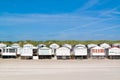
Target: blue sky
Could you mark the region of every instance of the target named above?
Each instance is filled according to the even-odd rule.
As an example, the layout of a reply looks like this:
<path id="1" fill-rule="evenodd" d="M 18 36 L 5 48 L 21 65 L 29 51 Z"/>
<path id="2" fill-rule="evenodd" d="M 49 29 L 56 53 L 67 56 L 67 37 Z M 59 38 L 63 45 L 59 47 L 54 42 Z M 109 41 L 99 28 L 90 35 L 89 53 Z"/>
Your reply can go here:
<path id="1" fill-rule="evenodd" d="M 8 40 L 12 41 L 21 40 L 120 40 L 120 0 L 0 0 L 0 40 Z"/>

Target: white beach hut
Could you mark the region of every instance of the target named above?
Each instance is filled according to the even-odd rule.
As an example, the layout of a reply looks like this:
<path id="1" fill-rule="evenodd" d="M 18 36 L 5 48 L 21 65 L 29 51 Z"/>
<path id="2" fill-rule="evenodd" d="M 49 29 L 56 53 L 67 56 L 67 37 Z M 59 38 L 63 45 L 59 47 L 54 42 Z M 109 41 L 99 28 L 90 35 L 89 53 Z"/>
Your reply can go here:
<path id="1" fill-rule="evenodd" d="M 100 43 L 100 47 L 104 48 L 105 50 L 106 56 L 108 56 L 108 49 L 112 47 L 110 45 L 106 43 L 102 43 L 101 45 Z"/>
<path id="2" fill-rule="evenodd" d="M 0 57 L 3 52 L 3 48 L 7 47 L 7 45 L 3 43 L 0 43 Z"/>
<path id="3" fill-rule="evenodd" d="M 66 47 L 68 47 L 66 48 L 72 49 L 72 45 L 68 44 L 65 44 L 61 46 Z"/>
<path id="4" fill-rule="evenodd" d="M 59 45 L 55 43 L 52 44 L 51 43 L 49 47 L 53 49 L 55 49 L 59 48 Z"/>
<path id="5" fill-rule="evenodd" d="M 98 46 L 97 44 L 89 44 L 87 45 L 88 49 Z"/>
<path id="6" fill-rule="evenodd" d="M 40 44 L 37 46 L 38 48 L 45 47 L 47 46 L 44 44 Z"/>
<path id="7" fill-rule="evenodd" d="M 51 49 L 47 47 L 43 47 L 38 49 L 39 59 L 51 59 L 52 57 L 52 49 Z"/>
<path id="8" fill-rule="evenodd" d="M 120 48 L 116 47 L 111 47 L 113 48 L 109 48 L 108 57 L 111 58 L 120 58 Z"/>
<path id="9" fill-rule="evenodd" d="M 52 55 L 54 56 L 56 53 L 56 49 L 60 47 L 58 44 L 54 43 L 49 46 L 52 50 Z"/>
<path id="10" fill-rule="evenodd" d="M 52 50 L 52 57 L 53 59 L 57 59 L 56 54 L 56 48 L 57 50 L 60 46 L 58 44 L 54 43 L 52 44 L 49 45 L 49 46 Z"/>
<path id="11" fill-rule="evenodd" d="M 22 57 L 29 58 L 33 58 L 33 45 L 31 44 L 26 44 L 24 45 L 23 46 L 21 55 L 21 59 Z"/>
<path id="12" fill-rule="evenodd" d="M 27 44 L 23 45 L 23 48 L 31 48 L 35 47 L 31 44 Z"/>
<path id="13" fill-rule="evenodd" d="M 120 48 L 120 43 L 116 43 L 112 44 L 112 47 L 116 47 Z"/>
<path id="14" fill-rule="evenodd" d="M 17 54 L 17 49 L 12 47 L 7 47 L 3 48 L 3 51 L 1 55 L 3 57 L 8 57 L 8 58 L 12 57 L 16 58 Z"/>
<path id="15" fill-rule="evenodd" d="M 75 59 L 80 58 L 87 58 L 87 48 L 84 46 L 80 46 L 82 47 L 74 47 L 73 51 L 74 53 Z"/>
<path id="16" fill-rule="evenodd" d="M 21 55 L 22 49 L 19 44 L 15 43 L 11 45 L 12 48 L 16 48 L 17 50 L 17 54 L 19 57 L 20 53 Z"/>
<path id="17" fill-rule="evenodd" d="M 90 53 L 91 49 L 92 48 L 98 46 L 97 44 L 89 44 L 87 45 L 88 51 L 88 57 L 91 57 L 91 51 Z"/>
<path id="18" fill-rule="evenodd" d="M 18 48 L 20 48 L 20 45 L 16 43 L 15 43 L 11 45 L 11 47 Z"/>
<path id="19" fill-rule="evenodd" d="M 109 44 L 105 43 L 101 44 L 100 43 L 100 47 L 107 49 L 111 47 Z"/>
<path id="20" fill-rule="evenodd" d="M 70 51 L 70 49 L 66 47 L 61 47 L 57 49 L 56 48 L 56 53 L 57 59 L 69 59 L 71 54 Z"/>
<path id="21" fill-rule="evenodd" d="M 91 57 L 105 57 L 106 56 L 105 49 L 99 46 L 95 46 L 97 47 L 94 47 L 90 49 Z"/>
<path id="22" fill-rule="evenodd" d="M 0 43 L 0 48 L 4 48 L 8 46 L 7 45 L 3 43 Z"/>
<path id="23" fill-rule="evenodd" d="M 75 45 L 75 47 L 86 47 L 86 46 L 82 44 L 79 44 Z"/>

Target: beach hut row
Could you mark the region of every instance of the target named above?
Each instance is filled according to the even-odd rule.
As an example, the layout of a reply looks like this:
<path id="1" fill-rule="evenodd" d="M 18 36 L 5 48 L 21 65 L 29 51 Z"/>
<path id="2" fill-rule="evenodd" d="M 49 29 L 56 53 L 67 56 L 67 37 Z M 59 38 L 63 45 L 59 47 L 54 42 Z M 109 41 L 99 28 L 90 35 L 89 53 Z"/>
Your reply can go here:
<path id="1" fill-rule="evenodd" d="M 101 45 L 93 44 L 88 44 L 87 46 L 82 44 L 80 44 L 72 46 L 69 44 L 65 44 L 61 46 L 55 43 L 51 44 L 48 48 L 46 45 L 42 44 L 40 44 L 37 46 L 36 47 L 31 44 L 26 44 L 22 46 L 24 47 L 20 47 L 20 45 L 15 43 L 15 44 L 10 45 L 12 46 L 7 46 L 6 44 L 0 43 L 0 54 L 1 58 L 12 58 L 10 57 L 16 58 L 20 57 L 22 59 L 80 59 L 87 58 L 85 59 L 90 58 L 120 58 L 120 44 L 113 44 L 112 46 L 106 43 L 100 44 Z"/>

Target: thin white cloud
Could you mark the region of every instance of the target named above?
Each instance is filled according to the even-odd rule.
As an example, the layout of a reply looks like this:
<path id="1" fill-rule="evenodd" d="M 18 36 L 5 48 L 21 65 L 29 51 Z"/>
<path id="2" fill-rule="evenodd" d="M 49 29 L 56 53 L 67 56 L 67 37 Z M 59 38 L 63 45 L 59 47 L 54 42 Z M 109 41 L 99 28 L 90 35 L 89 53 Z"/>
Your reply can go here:
<path id="1" fill-rule="evenodd" d="M 99 0 L 88 0 L 88 2 L 84 3 L 86 4 L 82 6 L 84 7 L 80 8 L 80 11 L 83 11 L 88 9 L 94 6 L 98 3 L 99 3 Z"/>
<path id="2" fill-rule="evenodd" d="M 99 24 L 105 21 L 112 20 L 112 18 L 107 18 L 109 19 L 104 19 L 93 21 L 90 22 L 90 23 L 82 25 L 75 27 L 77 26 L 74 26 L 71 28 L 57 32 L 51 33 L 52 34 L 60 34 L 65 33 L 70 31 L 74 31 L 82 28 L 86 28 L 95 24 Z"/>
<path id="3" fill-rule="evenodd" d="M 88 27 L 94 25 L 94 24 L 102 24 L 103 22 L 105 22 L 105 21 L 110 21 L 110 20 L 113 20 L 114 17 L 114 15 L 111 14 L 116 13 L 117 14 L 118 13 L 119 14 L 119 12 L 116 12 L 116 11 L 119 8 L 119 6 L 115 7 L 110 10 L 106 10 L 106 11 L 101 11 L 101 13 L 98 16 L 105 17 L 105 18 L 100 18 L 98 20 L 95 21 L 92 21 L 88 23 L 83 25 L 80 25 L 76 27 L 76 26 L 73 26 L 73 27 L 65 30 L 62 30 L 62 31 L 57 32 L 55 34 L 57 33 L 57 34 L 65 33 L 70 31 L 73 31 L 82 28 L 82 27 Z M 108 15 L 109 17 L 107 17 Z M 89 3 L 89 2 L 88 2 Z M 92 11 L 91 11 L 92 12 Z M 100 11 L 99 12 L 100 12 Z M 91 13 L 92 14 L 92 13 Z M 107 18 L 106 17 L 107 17 Z"/>
<path id="4" fill-rule="evenodd" d="M 23 25 L 25 24 L 29 26 L 31 24 L 42 26 L 42 25 L 46 26 L 50 25 L 48 26 L 69 26 L 69 27 L 81 25 L 86 23 L 87 22 L 93 21 L 97 19 L 98 18 L 92 17 L 78 15 L 66 14 L 54 14 L 56 15 L 52 14 L 54 15 L 42 14 L 8 14 L 6 15 L 1 15 L 0 18 L 0 25 L 15 26 Z"/>
<path id="5" fill-rule="evenodd" d="M 120 15 L 120 11 L 116 11 L 112 12 L 112 13 L 116 15 Z"/>
<path id="6" fill-rule="evenodd" d="M 101 32 L 111 30 L 118 28 L 120 28 L 120 25 L 114 25 L 114 26 L 102 28 L 95 29 L 88 32 L 87 33 L 87 34 L 92 33 Z M 85 33 L 86 33 L 86 32 L 85 31 Z"/>
<path id="7" fill-rule="evenodd" d="M 112 17 L 102 18 L 100 17 L 100 18 L 96 16 L 94 17 L 89 16 L 91 15 L 76 15 L 71 13 L 69 14 L 51 14 L 53 15 L 45 14 L 10 14 L 0 15 L 0 26 L 4 25 L 5 26 L 9 26 L 9 25 L 13 27 L 20 26 L 29 26 L 27 27 L 31 26 L 31 24 L 34 26 L 50 26 L 51 28 L 63 26 L 67 28 L 64 28 L 59 30 L 55 30 L 48 33 L 44 36 L 44 33 L 42 36 L 44 37 L 40 37 L 43 39 L 51 39 L 49 38 L 56 39 L 70 39 L 71 37 L 75 39 L 79 38 L 76 36 L 81 36 L 80 34 L 82 33 L 83 36 L 83 34 L 87 34 L 91 33 L 89 34 L 100 32 L 109 30 L 117 28 L 119 28 L 119 26 L 108 27 L 108 26 L 105 28 L 100 29 L 99 24 L 102 24 L 113 19 Z M 115 14 L 119 14 L 119 12 L 115 10 L 118 8 L 113 8 L 113 9 L 103 12 L 101 12 L 103 13 L 97 16 L 107 16 L 110 15 L 114 13 Z M 98 24 L 98 30 L 93 30 L 92 32 L 92 30 L 88 32 L 87 31 L 86 29 L 86 32 L 82 32 L 83 29 L 80 28 L 88 29 L 87 28 L 87 27 L 91 27 L 91 29 L 94 29 L 94 26 L 93 25 L 97 26 Z M 33 35 L 34 34 L 29 35 L 29 32 L 26 36 L 22 36 L 21 38 L 20 37 L 16 37 L 16 39 L 22 39 L 29 38 L 27 39 L 32 39 Z M 78 30 L 82 31 L 80 32 L 76 31 Z M 39 39 L 40 38 L 35 38 L 35 39 Z M 65 33 L 70 32 L 67 34 Z M 7 35 L 6 32 L 5 35 Z M 87 35 L 86 39 L 88 37 Z M 110 22 L 109 24 L 111 24 Z"/>
<path id="8" fill-rule="evenodd" d="M 119 8 L 117 7 L 115 7 L 109 10 L 101 11 L 101 15 L 99 16 L 108 16 L 113 17 L 112 14 L 114 12 Z"/>

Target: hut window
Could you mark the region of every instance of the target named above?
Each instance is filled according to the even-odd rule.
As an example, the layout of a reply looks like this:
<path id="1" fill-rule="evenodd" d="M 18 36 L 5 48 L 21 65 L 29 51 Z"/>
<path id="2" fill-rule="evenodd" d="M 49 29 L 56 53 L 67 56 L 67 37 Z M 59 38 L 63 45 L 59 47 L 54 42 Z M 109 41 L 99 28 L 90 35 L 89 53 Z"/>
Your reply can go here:
<path id="1" fill-rule="evenodd" d="M 2 52 L 1 48 L 0 50 L 0 54 Z"/>
<path id="2" fill-rule="evenodd" d="M 9 52 L 8 48 L 7 50 L 6 48 L 6 52 Z"/>
<path id="3" fill-rule="evenodd" d="M 3 49 L 3 52 L 5 52 L 5 49 Z"/>
<path id="4" fill-rule="evenodd" d="M 103 49 L 100 49 L 100 52 L 103 53 Z"/>
<path id="5" fill-rule="evenodd" d="M 94 51 L 96 50 L 92 49 L 92 53 L 96 52 Z"/>
<path id="6" fill-rule="evenodd" d="M 95 53 L 98 53 L 98 51 L 99 50 L 95 49 Z"/>
<path id="7" fill-rule="evenodd" d="M 93 54 L 94 53 L 97 53 L 97 49 L 92 49 Z"/>
<path id="8" fill-rule="evenodd" d="M 9 53 L 10 51 L 11 53 L 16 51 L 14 50 L 16 49 L 9 49 Z"/>
<path id="9" fill-rule="evenodd" d="M 104 49 L 101 49 L 102 54 L 104 51 Z"/>
<path id="10" fill-rule="evenodd" d="M 100 53 L 100 49 L 97 49 L 97 53 Z"/>
<path id="11" fill-rule="evenodd" d="M 101 53 L 101 49 L 98 49 L 98 53 Z"/>
<path id="12" fill-rule="evenodd" d="M 40 53 L 45 55 L 49 54 L 49 50 L 40 50 Z"/>

